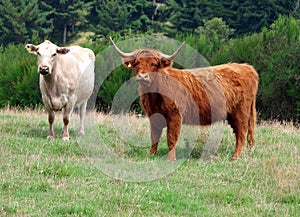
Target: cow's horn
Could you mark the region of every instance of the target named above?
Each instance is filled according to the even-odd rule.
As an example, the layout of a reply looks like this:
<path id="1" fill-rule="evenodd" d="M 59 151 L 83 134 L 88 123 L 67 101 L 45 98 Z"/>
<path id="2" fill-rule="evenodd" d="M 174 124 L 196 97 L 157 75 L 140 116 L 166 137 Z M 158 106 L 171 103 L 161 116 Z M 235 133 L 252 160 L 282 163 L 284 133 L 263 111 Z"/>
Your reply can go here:
<path id="1" fill-rule="evenodd" d="M 121 57 L 124 58 L 129 57 L 133 55 L 133 51 L 132 53 L 126 53 L 122 51 L 118 48 L 110 36 L 110 40 L 113 45 L 114 48 Z"/>
<path id="2" fill-rule="evenodd" d="M 170 60 L 174 60 L 176 56 L 177 56 L 179 52 L 182 48 L 184 46 L 185 42 L 183 42 L 175 52 L 171 55 L 162 54 L 164 55 L 162 56 Z"/>

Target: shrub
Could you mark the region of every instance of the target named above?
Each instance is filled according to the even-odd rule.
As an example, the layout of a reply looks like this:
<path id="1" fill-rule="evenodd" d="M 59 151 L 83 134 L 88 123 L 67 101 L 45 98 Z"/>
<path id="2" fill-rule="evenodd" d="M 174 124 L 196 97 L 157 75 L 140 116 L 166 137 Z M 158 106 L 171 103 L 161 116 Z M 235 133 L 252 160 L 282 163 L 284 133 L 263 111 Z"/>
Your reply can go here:
<path id="1" fill-rule="evenodd" d="M 25 49 L 24 45 L 15 45 L 11 44 L 5 48 L 1 47 L 0 48 L 0 108 L 8 105 L 22 107 L 34 107 L 42 103 L 39 88 L 39 75 L 37 72 L 37 62 L 36 58 L 31 55 L 29 55 Z"/>

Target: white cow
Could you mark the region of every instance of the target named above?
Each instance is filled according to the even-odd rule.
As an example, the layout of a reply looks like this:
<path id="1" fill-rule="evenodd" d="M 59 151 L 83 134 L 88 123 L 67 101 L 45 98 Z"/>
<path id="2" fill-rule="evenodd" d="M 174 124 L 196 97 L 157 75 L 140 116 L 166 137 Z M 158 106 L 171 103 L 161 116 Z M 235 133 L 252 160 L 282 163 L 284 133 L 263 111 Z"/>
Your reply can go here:
<path id="1" fill-rule="evenodd" d="M 55 111 L 62 110 L 63 116 L 63 133 L 62 140 L 70 140 L 68 129 L 69 118 L 75 106 L 78 106 L 80 117 L 80 124 L 79 133 L 84 135 L 84 121 L 88 99 L 91 95 L 94 87 L 94 77 L 95 55 L 90 49 L 84 48 L 78 46 L 64 47 L 59 47 L 47 40 L 39 45 L 27 44 L 26 47 L 27 51 L 38 56 L 38 71 L 40 74 L 40 88 L 44 105 L 48 113 L 49 129 L 48 138 L 53 140 L 54 136 L 54 129 L 53 124 L 55 117 Z"/>

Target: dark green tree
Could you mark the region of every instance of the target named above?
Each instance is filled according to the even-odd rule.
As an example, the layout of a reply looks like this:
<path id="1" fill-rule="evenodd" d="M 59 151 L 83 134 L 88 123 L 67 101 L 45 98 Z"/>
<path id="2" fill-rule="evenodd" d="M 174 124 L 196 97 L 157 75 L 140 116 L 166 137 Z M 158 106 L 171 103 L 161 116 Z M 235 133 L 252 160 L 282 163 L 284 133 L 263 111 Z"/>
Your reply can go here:
<path id="1" fill-rule="evenodd" d="M 233 34 L 235 30 L 227 26 L 226 22 L 224 22 L 222 18 L 213 18 L 213 19 L 205 21 L 204 20 L 204 25 L 197 28 L 196 31 L 198 34 L 202 34 L 206 36 L 209 39 L 216 37 L 220 41 L 226 41 L 230 38 L 228 37 Z"/>
<path id="2" fill-rule="evenodd" d="M 197 0 L 193 1 L 185 0 L 172 0 L 167 2 L 167 7 L 170 12 L 169 17 L 167 18 L 170 23 L 170 33 L 178 32 L 185 32 L 183 33 L 193 32 L 198 26 L 202 26 L 204 21 L 212 19 L 214 17 L 220 17 L 230 26 L 228 27 L 235 29 L 238 35 L 255 32 L 259 32 L 262 28 L 270 25 L 281 15 L 287 15 L 292 13 L 298 5 L 298 0 L 291 1 L 281 0 L 268 0 L 264 1 L 254 0 L 217 0 L 213 1 L 205 0 Z"/>
<path id="3" fill-rule="evenodd" d="M 96 3 L 93 8 L 91 12 L 90 18 L 92 22 L 91 25 L 93 27 L 93 31 L 97 33 L 102 35 L 106 35 L 113 31 L 113 32 L 117 32 L 128 26 L 129 20 L 129 15 L 128 6 L 123 2 L 125 1 L 117 0 L 96 0 Z"/>
<path id="4" fill-rule="evenodd" d="M 292 16 L 297 19 L 300 19 L 300 0 L 295 0 L 294 3 L 293 9 L 291 13 Z"/>
<path id="5" fill-rule="evenodd" d="M 243 34 L 251 32 L 251 33 L 255 32 L 259 32 L 262 28 L 262 27 L 266 27 L 270 25 L 281 15 L 287 15 L 291 13 L 293 9 L 294 5 L 294 1 L 278 0 L 267 0 L 263 1 L 255 0 L 230 0 L 231 5 L 227 3 L 226 6 L 229 6 L 231 11 L 236 11 L 236 13 L 230 15 L 229 20 L 225 19 L 230 26 L 237 30 L 237 34 Z M 229 0 L 224 1 L 228 2 Z"/>
<path id="6" fill-rule="evenodd" d="M 54 31 L 52 36 L 55 40 L 62 39 L 58 40 L 63 44 L 67 44 L 67 39 L 68 33 L 73 37 L 75 33 L 75 26 L 83 26 L 88 23 L 86 17 L 89 15 L 93 2 L 89 1 L 79 0 L 58 0 L 54 1 L 50 0 L 41 0 L 41 5 L 45 8 L 50 9 L 54 11 L 51 18 L 53 19 L 54 23 Z"/>
<path id="7" fill-rule="evenodd" d="M 179 1 L 173 0 L 167 3 L 168 7 L 168 8 L 171 12 L 169 19 L 168 19 L 170 23 L 170 29 L 169 33 L 173 34 L 177 32 L 177 31 L 184 32 L 190 32 L 197 28 L 199 26 L 203 24 L 203 16 L 202 11 L 201 9 L 207 5 L 207 1 L 198 0 L 194 1 L 182 0 Z"/>
<path id="8" fill-rule="evenodd" d="M 123 1 L 119 0 L 97 0 L 91 12 L 89 19 L 92 27 L 96 33 L 102 35 L 106 35 L 112 32 L 138 32 L 157 31 L 154 28 L 159 26 L 157 4 L 151 1 L 147 0 L 130 1 L 130 0 Z"/>
<path id="9" fill-rule="evenodd" d="M 52 11 L 42 11 L 39 7 L 38 0 L 2 0 L 0 3 L 0 43 L 4 45 L 11 43 L 23 43 L 34 35 L 39 35 L 40 37 L 44 37 L 50 33 L 53 29 L 53 20 L 47 18 Z"/>

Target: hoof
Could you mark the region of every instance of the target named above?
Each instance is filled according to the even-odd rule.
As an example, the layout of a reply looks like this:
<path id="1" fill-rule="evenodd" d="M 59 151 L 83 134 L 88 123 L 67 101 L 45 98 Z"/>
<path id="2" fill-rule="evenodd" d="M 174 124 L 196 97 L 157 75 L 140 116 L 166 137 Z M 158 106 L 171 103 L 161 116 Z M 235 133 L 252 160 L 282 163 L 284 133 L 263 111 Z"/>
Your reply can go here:
<path id="1" fill-rule="evenodd" d="M 174 147 L 173 149 L 169 151 L 167 159 L 169 161 L 176 161 L 176 152 Z"/>
<path id="2" fill-rule="evenodd" d="M 65 141 L 69 141 L 70 139 L 70 137 L 63 137 L 62 140 Z"/>
<path id="3" fill-rule="evenodd" d="M 150 154 L 155 155 L 159 152 L 156 150 L 152 150 L 151 148 L 150 153 Z"/>
<path id="4" fill-rule="evenodd" d="M 231 159 L 231 161 L 234 161 L 238 159 L 238 157 L 233 156 Z"/>
<path id="5" fill-rule="evenodd" d="M 49 140 L 54 140 L 54 136 L 48 135 L 47 138 Z"/>

